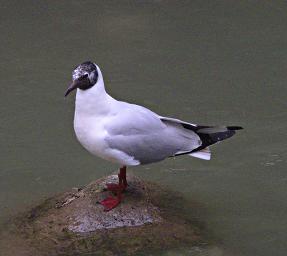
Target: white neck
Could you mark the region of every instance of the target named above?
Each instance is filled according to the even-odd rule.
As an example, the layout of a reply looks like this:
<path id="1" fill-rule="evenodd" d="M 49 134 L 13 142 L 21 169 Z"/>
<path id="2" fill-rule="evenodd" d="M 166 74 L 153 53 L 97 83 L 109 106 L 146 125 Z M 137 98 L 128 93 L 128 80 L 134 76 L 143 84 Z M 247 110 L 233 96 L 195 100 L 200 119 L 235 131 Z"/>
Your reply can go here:
<path id="1" fill-rule="evenodd" d="M 110 109 L 110 108 L 113 102 L 117 101 L 114 99 L 106 93 L 102 74 L 100 69 L 97 65 L 98 77 L 98 79 L 96 84 L 92 87 L 86 90 L 77 89 L 75 107 L 75 112 L 76 114 L 87 115 L 104 115 L 111 110 Z"/>

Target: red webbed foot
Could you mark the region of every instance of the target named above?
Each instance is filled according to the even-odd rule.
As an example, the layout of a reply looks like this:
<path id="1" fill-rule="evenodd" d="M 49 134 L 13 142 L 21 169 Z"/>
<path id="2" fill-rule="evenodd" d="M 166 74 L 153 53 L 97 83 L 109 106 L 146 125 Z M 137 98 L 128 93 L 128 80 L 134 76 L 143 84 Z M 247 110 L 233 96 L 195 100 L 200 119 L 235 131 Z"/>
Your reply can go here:
<path id="1" fill-rule="evenodd" d="M 118 198 L 112 197 L 110 196 L 100 202 L 100 204 L 104 206 L 104 210 L 107 211 L 109 211 L 116 207 L 120 202 L 121 200 Z"/>
<path id="2" fill-rule="evenodd" d="M 104 206 L 104 210 L 107 211 L 109 211 L 117 206 L 121 201 L 122 196 L 122 192 L 126 189 L 127 185 L 126 174 L 126 168 L 125 166 L 121 168 L 120 169 L 120 173 L 118 174 L 119 182 L 118 184 L 114 183 L 108 183 L 106 184 L 106 188 L 107 190 L 117 194 L 117 197 L 112 197 L 110 196 L 100 202 L 100 204 Z"/>

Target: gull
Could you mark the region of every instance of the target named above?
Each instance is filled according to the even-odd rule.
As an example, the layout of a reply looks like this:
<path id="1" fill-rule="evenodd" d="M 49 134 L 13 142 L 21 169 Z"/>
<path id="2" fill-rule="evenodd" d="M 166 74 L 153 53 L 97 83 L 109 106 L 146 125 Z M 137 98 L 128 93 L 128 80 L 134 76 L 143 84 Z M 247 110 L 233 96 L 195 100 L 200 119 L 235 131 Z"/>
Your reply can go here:
<path id="1" fill-rule="evenodd" d="M 128 186 L 126 178 L 126 167 L 141 165 L 157 162 L 168 158 L 182 155 L 186 155 L 210 161 L 211 153 L 208 147 L 234 135 L 236 130 L 242 129 L 242 127 L 236 126 L 206 126 L 194 124 L 173 118 L 161 116 L 142 106 L 137 105 L 117 100 L 112 97 L 106 92 L 102 73 L 99 67 L 94 63 L 90 61 L 86 61 L 75 68 L 72 74 L 72 82 L 66 91 L 65 96 L 76 90 L 74 122 L 74 128 L 76 136 L 78 140 L 84 148 L 92 154 L 119 165 L 118 184 L 113 183 L 107 184 L 107 190 L 114 192 L 117 196 L 110 196 L 100 202 L 104 207 L 106 212 L 116 207 L 122 201 L 122 193 Z"/>

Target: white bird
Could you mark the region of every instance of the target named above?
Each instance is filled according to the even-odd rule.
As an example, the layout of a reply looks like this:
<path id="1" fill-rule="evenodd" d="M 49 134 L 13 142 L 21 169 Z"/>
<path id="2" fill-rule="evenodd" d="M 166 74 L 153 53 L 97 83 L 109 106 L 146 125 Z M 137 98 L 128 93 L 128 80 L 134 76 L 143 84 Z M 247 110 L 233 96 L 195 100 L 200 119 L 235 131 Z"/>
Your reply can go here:
<path id="1" fill-rule="evenodd" d="M 121 200 L 121 193 L 127 187 L 126 174 L 126 166 L 132 166 L 157 162 L 169 157 L 187 154 L 191 156 L 207 160 L 210 160 L 211 155 L 209 146 L 234 135 L 236 130 L 243 129 L 237 126 L 201 126 L 176 119 L 159 115 L 144 107 L 137 105 L 119 101 L 113 98 L 106 92 L 102 74 L 100 68 L 94 63 L 88 61 L 81 64 L 72 73 L 73 81 L 65 93 L 65 97 L 73 90 L 77 89 L 75 105 L 74 128 L 77 138 L 84 148 L 94 155 L 121 165 L 119 175 L 119 184 L 107 184 L 107 189 L 117 193 L 117 197 L 109 197 L 100 202 L 106 210 L 110 210 L 118 205 Z"/>

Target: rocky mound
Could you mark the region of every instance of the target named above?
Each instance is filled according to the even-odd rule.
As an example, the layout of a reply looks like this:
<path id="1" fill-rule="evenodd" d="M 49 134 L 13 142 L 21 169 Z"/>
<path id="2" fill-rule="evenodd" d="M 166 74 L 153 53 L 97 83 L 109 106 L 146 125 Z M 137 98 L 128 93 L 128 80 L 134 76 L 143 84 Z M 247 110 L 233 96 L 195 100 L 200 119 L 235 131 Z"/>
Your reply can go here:
<path id="1" fill-rule="evenodd" d="M 211 243 L 203 224 L 197 217 L 187 216 L 186 211 L 193 211 L 192 207 L 186 210 L 186 205 L 196 208 L 195 204 L 185 202 L 181 195 L 165 190 L 154 184 L 144 182 L 132 175 L 127 176 L 129 186 L 124 194 L 123 202 L 116 208 L 108 212 L 103 211 L 103 206 L 97 203 L 112 192 L 105 191 L 105 183 L 117 182 L 117 175 L 111 175 L 91 183 L 81 189 L 73 188 L 72 190 L 49 199 L 10 222 L 0 236 L 0 255 L 26 256 L 63 255 L 137 255 L 141 253 L 150 253 L 169 249 L 198 246 L 196 248 L 203 248 Z"/>

